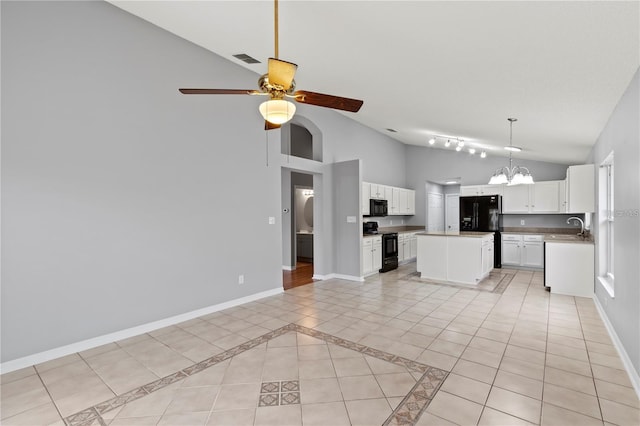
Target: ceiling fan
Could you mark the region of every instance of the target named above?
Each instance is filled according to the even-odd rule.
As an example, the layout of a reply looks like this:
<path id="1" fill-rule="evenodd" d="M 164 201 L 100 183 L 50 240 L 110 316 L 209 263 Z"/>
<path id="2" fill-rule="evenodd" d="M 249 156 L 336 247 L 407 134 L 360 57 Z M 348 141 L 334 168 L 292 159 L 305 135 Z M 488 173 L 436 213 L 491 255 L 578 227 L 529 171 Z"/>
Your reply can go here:
<path id="1" fill-rule="evenodd" d="M 179 91 L 184 94 L 243 95 L 254 95 L 269 96 L 269 100 L 261 104 L 259 108 L 260 112 L 265 119 L 265 130 L 277 129 L 292 118 L 296 109 L 295 104 L 286 99 L 291 99 L 299 103 L 307 104 L 352 112 L 358 112 L 363 104 L 362 100 L 353 99 L 301 90 L 295 91 L 295 83 L 294 76 L 298 65 L 278 59 L 278 0 L 274 0 L 275 57 L 268 60 L 268 72 L 260 77 L 258 81 L 259 90 L 245 89 L 212 89 L 180 88 Z"/>

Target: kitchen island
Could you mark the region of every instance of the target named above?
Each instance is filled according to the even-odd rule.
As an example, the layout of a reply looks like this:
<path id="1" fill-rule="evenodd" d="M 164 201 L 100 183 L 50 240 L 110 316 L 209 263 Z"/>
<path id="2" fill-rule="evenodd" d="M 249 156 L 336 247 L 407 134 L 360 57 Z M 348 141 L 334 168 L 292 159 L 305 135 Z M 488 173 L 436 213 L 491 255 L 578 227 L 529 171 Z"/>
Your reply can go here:
<path id="1" fill-rule="evenodd" d="M 489 275 L 494 265 L 494 232 L 464 232 L 454 233 L 422 232 L 417 234 L 417 269 L 421 278 L 447 282 L 475 285 Z"/>

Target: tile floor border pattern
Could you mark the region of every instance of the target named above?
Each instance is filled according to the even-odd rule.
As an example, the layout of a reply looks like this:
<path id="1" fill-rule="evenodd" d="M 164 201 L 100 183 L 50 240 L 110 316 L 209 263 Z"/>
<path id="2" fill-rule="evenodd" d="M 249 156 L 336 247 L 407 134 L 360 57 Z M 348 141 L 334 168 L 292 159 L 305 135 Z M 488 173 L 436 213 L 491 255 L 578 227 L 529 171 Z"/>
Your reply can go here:
<path id="1" fill-rule="evenodd" d="M 400 280 L 419 282 L 425 284 L 432 284 L 452 287 L 460 289 L 494 293 L 502 295 L 515 276 L 516 271 L 512 271 L 503 269 L 495 273 L 500 275 L 500 280 L 492 287 L 482 286 L 484 280 L 480 282 L 478 286 L 458 284 L 451 282 L 440 281 L 432 280 L 420 277 L 420 272 L 414 271 L 400 278 Z M 490 274 L 485 280 L 493 278 Z"/>
<path id="2" fill-rule="evenodd" d="M 293 323 L 272 331 L 164 377 L 66 417 L 63 421 L 70 426 L 80 426 L 100 424 L 106 425 L 101 415 L 155 392 L 169 385 L 198 373 L 210 367 L 285 334 L 291 332 L 297 332 L 385 361 L 423 374 L 414 386 L 389 416 L 383 425 L 414 425 L 431 401 L 448 375 L 447 371 L 433 367 L 396 355 L 376 349 Z"/>

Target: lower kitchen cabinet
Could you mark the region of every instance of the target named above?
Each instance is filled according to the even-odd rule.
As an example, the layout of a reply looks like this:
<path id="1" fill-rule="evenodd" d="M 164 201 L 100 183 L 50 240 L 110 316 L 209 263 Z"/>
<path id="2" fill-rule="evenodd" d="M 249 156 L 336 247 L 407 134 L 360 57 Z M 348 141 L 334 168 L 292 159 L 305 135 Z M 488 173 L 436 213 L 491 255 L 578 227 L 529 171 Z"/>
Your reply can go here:
<path id="1" fill-rule="evenodd" d="M 398 233 L 398 262 L 408 261 L 417 257 L 417 238 L 416 233 L 408 233 Z"/>
<path id="2" fill-rule="evenodd" d="M 511 234 L 502 234 L 502 265 L 507 266 L 521 266 L 533 268 L 543 268 L 544 258 L 543 235 Z"/>
<path id="3" fill-rule="evenodd" d="M 379 271 L 382 266 L 382 236 L 374 236 L 372 237 L 364 237 L 362 241 L 362 275 L 365 276 Z"/>

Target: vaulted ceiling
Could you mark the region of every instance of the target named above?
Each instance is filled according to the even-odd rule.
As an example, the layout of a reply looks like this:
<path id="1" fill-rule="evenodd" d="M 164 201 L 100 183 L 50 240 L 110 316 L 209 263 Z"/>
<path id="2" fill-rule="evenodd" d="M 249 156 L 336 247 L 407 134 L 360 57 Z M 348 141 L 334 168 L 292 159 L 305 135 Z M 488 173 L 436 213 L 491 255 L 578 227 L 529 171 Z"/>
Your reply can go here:
<path id="1" fill-rule="evenodd" d="M 464 139 L 465 146 L 487 151 L 488 155 L 509 155 L 502 147 L 509 144 L 508 116 L 519 118 L 513 128 L 513 144 L 525 149 L 513 157 L 572 164 L 584 161 L 640 64 L 640 3 L 636 1 L 490 1 L 279 1 L 279 30 L 280 58 L 299 65 L 296 80 L 297 88 L 365 100 L 358 114 L 344 114 L 403 143 L 425 146 L 432 135 L 441 135 L 434 146 L 442 148 L 446 137 Z M 148 1 L 109 1 L 125 10 L 255 72 L 257 81 L 247 81 L 246 89 L 256 88 L 258 76 L 266 72 L 266 60 L 274 54 L 273 1 Z M 211 80 L 184 82 L 192 87 L 225 88 L 224 81 L 212 74 Z M 262 63 L 246 64 L 232 56 L 244 52 Z"/>

